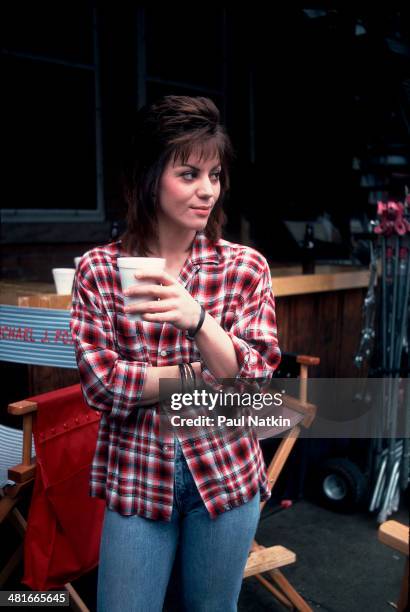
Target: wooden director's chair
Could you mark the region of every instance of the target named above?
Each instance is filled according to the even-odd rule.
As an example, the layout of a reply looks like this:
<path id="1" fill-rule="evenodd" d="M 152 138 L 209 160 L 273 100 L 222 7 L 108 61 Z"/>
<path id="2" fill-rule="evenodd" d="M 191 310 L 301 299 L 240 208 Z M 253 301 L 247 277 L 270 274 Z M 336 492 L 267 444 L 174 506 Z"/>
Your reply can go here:
<path id="1" fill-rule="evenodd" d="M 38 409 L 36 398 L 13 403 L 8 406 L 8 413 L 23 418 L 23 428 L 21 444 L 21 463 L 8 468 L 8 478 L 14 485 L 6 484 L 0 491 L 0 522 L 8 520 L 24 539 L 0 573 L 0 590 L 26 553 L 27 536 L 30 535 L 30 564 L 25 563 L 25 574 L 28 566 L 28 585 L 49 577 L 52 570 L 51 580 L 58 581 L 49 587 L 33 587 L 40 590 L 66 590 L 70 596 L 70 606 L 75 611 L 88 612 L 88 608 L 70 582 L 59 583 L 59 578 L 67 572 L 76 578 L 90 570 L 98 563 L 99 531 L 102 525 L 104 502 L 88 497 L 89 472 L 97 436 L 99 415 L 95 414 L 83 403 L 80 385 L 75 385 L 53 392 L 49 392 L 36 396 L 42 406 L 42 414 L 48 411 L 52 418 L 48 427 L 50 434 L 44 433 L 44 426 L 37 435 L 39 456 L 33 458 L 32 445 L 32 429 L 36 424 Z M 27 522 L 18 507 L 28 494 L 32 497 Z M 58 445 L 62 451 L 53 464 L 53 457 L 51 453 L 46 457 L 44 446 Z M 64 554 L 69 562 L 74 551 L 75 566 L 67 570 Z M 67 398 L 63 411 L 64 416 L 60 416 L 61 394 Z M 78 547 L 78 540 L 87 542 L 91 543 L 85 547 L 83 552 Z M 30 515 L 35 500 L 34 522 L 30 525 Z M 72 455 L 72 462 L 68 470 L 66 460 Z M 0 438 L 2 433 L 6 428 L 0 426 Z M 41 568 L 35 562 L 41 558 Z M 75 412 L 70 419 L 71 410 L 71 406 Z M 71 514 L 65 507 L 73 508 Z M 81 551 L 77 559 L 75 551 Z M 74 545 L 70 547 L 70 536 Z M 44 400 L 48 405 L 44 410 Z"/>
<path id="2" fill-rule="evenodd" d="M 244 572 L 244 578 L 253 576 L 281 603 L 288 609 L 295 609 L 301 612 L 308 612 L 312 610 L 300 595 L 292 586 L 279 569 L 296 561 L 296 553 L 279 545 L 265 547 L 254 540 Z M 309 427 L 315 418 L 316 407 L 307 402 L 308 367 L 318 365 L 321 360 L 317 357 L 298 355 L 291 356 L 285 354 L 286 359 L 292 358 L 299 367 L 299 398 L 286 397 L 286 407 L 295 414 L 291 420 L 291 428 L 286 431 L 267 469 L 267 473 L 270 490 L 274 487 L 287 460 L 300 434 L 303 427 Z M 260 507 L 261 513 L 266 502 L 261 502 Z"/>
<path id="3" fill-rule="evenodd" d="M 23 496 L 29 489 L 35 478 L 36 464 L 31 458 L 32 452 L 31 444 L 33 421 L 36 417 L 37 405 L 32 401 L 21 401 L 9 405 L 8 410 L 10 414 L 23 416 L 22 462 L 10 468 L 8 472 L 9 478 L 17 483 L 14 487 L 5 487 L 0 502 L 0 520 L 9 518 L 23 537 L 27 525 L 17 507 Z M 265 547 L 254 540 L 244 574 L 244 578 L 254 576 L 278 600 L 287 608 L 307 612 L 311 609 L 304 600 L 291 585 L 279 569 L 296 561 L 296 554 L 280 545 Z M 269 465 L 267 471 L 270 488 L 274 486 L 289 455 L 303 427 L 309 427 L 315 416 L 315 407 L 307 402 L 307 389 L 308 367 L 320 363 L 318 358 L 299 355 L 293 357 L 299 368 L 299 399 L 288 397 L 285 405 L 295 413 L 291 428 L 286 432 Z M 22 558 L 23 546 L 22 544 L 0 573 L 0 589 Z M 70 602 L 72 609 L 88 612 L 88 608 L 69 582 L 64 586 L 70 595 Z M 265 503 L 261 503 L 261 512 Z"/>

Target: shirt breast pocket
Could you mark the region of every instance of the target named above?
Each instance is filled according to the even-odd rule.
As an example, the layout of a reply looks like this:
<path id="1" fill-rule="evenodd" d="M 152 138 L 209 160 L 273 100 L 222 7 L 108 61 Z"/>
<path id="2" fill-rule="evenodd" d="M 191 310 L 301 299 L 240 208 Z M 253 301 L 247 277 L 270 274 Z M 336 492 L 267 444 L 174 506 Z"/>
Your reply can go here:
<path id="1" fill-rule="evenodd" d="M 125 315 L 117 314 L 115 335 L 119 355 L 125 359 L 132 361 L 148 361 L 145 343 L 141 333 L 137 326 L 139 326 L 137 322 L 129 320 Z"/>

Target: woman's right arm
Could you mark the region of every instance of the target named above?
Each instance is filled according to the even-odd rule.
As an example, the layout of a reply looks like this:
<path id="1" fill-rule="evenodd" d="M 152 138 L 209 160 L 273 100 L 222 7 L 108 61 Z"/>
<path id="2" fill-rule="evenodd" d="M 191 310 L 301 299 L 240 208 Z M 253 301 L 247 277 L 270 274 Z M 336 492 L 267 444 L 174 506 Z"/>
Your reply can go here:
<path id="1" fill-rule="evenodd" d="M 111 321 L 101 303 L 101 296 L 91 273 L 82 273 L 79 269 L 74 282 L 70 325 L 75 347 L 77 363 L 84 396 L 90 407 L 103 412 L 110 413 L 114 418 L 125 419 L 139 407 L 155 404 L 159 398 L 159 379 L 164 378 L 180 378 L 178 365 L 155 367 L 139 361 L 128 361 L 121 358 L 117 351 L 114 339 L 114 331 Z"/>

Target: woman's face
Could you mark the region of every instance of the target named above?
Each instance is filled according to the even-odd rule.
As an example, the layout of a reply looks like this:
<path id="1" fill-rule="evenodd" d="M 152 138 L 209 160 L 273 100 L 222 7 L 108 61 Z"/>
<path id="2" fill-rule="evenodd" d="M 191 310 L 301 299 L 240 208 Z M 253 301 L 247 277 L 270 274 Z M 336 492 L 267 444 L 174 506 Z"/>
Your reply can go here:
<path id="1" fill-rule="evenodd" d="M 221 166 L 218 158 L 199 161 L 199 155 L 192 153 L 184 165 L 181 160 L 170 160 L 166 166 L 160 179 L 158 196 L 159 202 L 158 223 L 198 231 L 205 229 L 211 211 L 220 196 L 220 178 Z"/>

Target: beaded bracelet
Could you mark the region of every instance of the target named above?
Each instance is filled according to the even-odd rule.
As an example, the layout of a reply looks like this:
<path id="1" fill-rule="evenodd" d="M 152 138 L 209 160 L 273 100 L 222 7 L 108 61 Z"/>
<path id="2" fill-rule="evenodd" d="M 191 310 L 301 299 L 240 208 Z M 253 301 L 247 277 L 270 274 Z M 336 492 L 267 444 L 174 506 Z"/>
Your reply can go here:
<path id="1" fill-rule="evenodd" d="M 191 363 L 189 363 L 185 365 L 187 365 L 190 372 L 193 384 L 194 389 L 196 386 L 197 381 L 196 380 L 196 376 L 195 371 Z"/>
<path id="2" fill-rule="evenodd" d="M 192 367 L 190 363 L 186 363 L 185 366 L 185 371 L 187 383 L 187 391 L 191 393 L 194 391 L 196 382 L 195 375 L 195 374 Z"/>
<path id="3" fill-rule="evenodd" d="M 187 393 L 185 392 L 191 393 L 195 389 L 196 383 L 196 378 L 195 373 L 191 364 L 184 363 L 178 365 L 180 373 L 181 383 L 181 389 L 182 393 Z"/>

